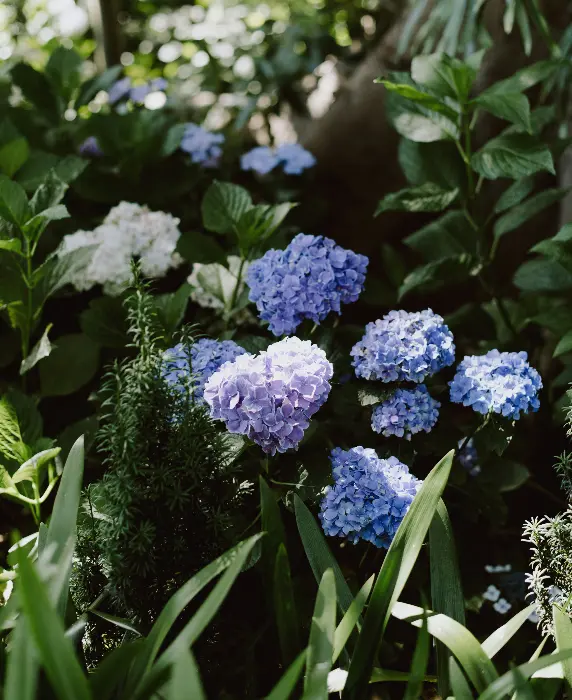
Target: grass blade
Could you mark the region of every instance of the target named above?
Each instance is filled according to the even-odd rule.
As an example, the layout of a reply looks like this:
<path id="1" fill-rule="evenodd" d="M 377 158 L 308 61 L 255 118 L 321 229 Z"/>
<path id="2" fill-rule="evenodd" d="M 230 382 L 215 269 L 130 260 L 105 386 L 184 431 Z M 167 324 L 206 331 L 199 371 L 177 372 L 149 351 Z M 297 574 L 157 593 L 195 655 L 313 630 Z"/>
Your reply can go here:
<path id="1" fill-rule="evenodd" d="M 464 599 L 461 584 L 455 544 L 451 522 L 444 502 L 440 500 L 434 517 L 429 530 L 429 539 L 431 594 L 432 607 L 435 612 L 442 613 L 462 624 L 465 623 Z M 449 667 L 450 651 L 438 640 L 436 644 L 438 687 L 441 697 L 447 697 L 449 693 Z"/>
<path id="2" fill-rule="evenodd" d="M 322 576 L 317 595 L 311 627 L 306 659 L 306 669 L 303 700 L 327 700 L 328 696 L 327 683 L 328 674 L 332 666 L 333 647 L 336 622 L 336 589 L 334 572 L 328 568 Z"/>
<path id="3" fill-rule="evenodd" d="M 470 686 L 464 674 L 455 659 L 451 656 L 449 660 L 449 673 L 450 683 L 455 700 L 473 700 L 473 695 L 471 691 Z"/>
<path id="4" fill-rule="evenodd" d="M 352 632 L 358 621 L 372 589 L 375 577 L 372 575 L 362 587 L 345 614 L 336 629 L 334 639 L 333 663 L 336 661 L 343 650 Z"/>
<path id="5" fill-rule="evenodd" d="M 115 649 L 105 657 L 97 667 L 90 675 L 89 680 L 92 696 L 98 700 L 110 700 L 118 687 L 123 683 L 127 676 L 130 667 L 135 657 L 144 647 L 144 642 L 141 640 L 136 640 L 132 642 L 124 643 Z"/>
<path id="6" fill-rule="evenodd" d="M 185 647 L 181 647 L 178 651 L 178 656 L 173 665 L 172 676 L 168 692 L 166 696 L 166 700 L 188 700 L 191 698 L 194 700 L 206 700 L 206 696 L 201 682 L 198 668 L 192 652 Z"/>
<path id="7" fill-rule="evenodd" d="M 25 553 L 18 549 L 19 587 L 19 594 L 23 611 L 43 667 L 59 700 L 90 700 L 91 693 L 82 669 L 75 655 L 71 641 L 66 637 L 62 621 L 50 601 L 47 590 Z"/>
<path id="8" fill-rule="evenodd" d="M 407 685 L 406 692 L 404 696 L 404 700 L 416 700 L 420 697 L 427 668 L 429 658 L 430 644 L 430 640 L 427 623 L 427 617 L 424 615 L 412 661 L 409 679 Z"/>
<path id="9" fill-rule="evenodd" d="M 274 575 L 274 605 L 283 661 L 286 666 L 294 660 L 300 651 L 300 644 L 298 619 L 287 552 L 282 542 L 278 547 Z"/>
<path id="10" fill-rule="evenodd" d="M 488 656 L 492 659 L 508 642 L 516 633 L 526 621 L 535 607 L 534 603 L 518 613 L 510 619 L 507 623 L 496 630 L 482 643 L 482 646 Z"/>
<path id="11" fill-rule="evenodd" d="M 37 652 L 30 640 L 28 625 L 24 617 L 20 617 L 13 633 L 10 650 L 7 657 L 3 698 L 17 700 L 34 700 L 36 697 L 39 669 Z"/>
<path id="12" fill-rule="evenodd" d="M 555 605 L 553 607 L 553 614 L 554 632 L 557 650 L 572 649 L 572 622 L 567 614 Z M 572 693 L 572 660 L 571 658 L 562 661 L 564 680 L 568 693 Z"/>
<path id="13" fill-rule="evenodd" d="M 272 583 L 278 549 L 281 543 L 286 544 L 285 533 L 280 513 L 280 509 L 274 494 L 263 477 L 259 476 L 260 497 L 261 509 L 261 528 L 266 534 L 262 542 L 262 561 L 267 581 L 267 590 L 272 590 Z"/>
<path id="14" fill-rule="evenodd" d="M 438 463 L 426 478 L 401 524 L 387 553 L 376 582 L 362 629 L 350 666 L 343 698 L 357 700 L 365 696 L 375 657 L 394 604 L 397 600 L 412 570 L 432 521 L 451 469 L 454 451 L 451 451 Z"/>
<path id="15" fill-rule="evenodd" d="M 306 662 L 306 658 L 307 650 L 303 650 L 289 667 L 275 687 L 267 697 L 266 700 L 288 700 L 294 691 Z"/>
<path id="16" fill-rule="evenodd" d="M 517 666 L 511 670 L 514 680 L 515 693 L 514 694 L 514 700 L 538 700 L 538 699 L 530 683 L 519 670 Z"/>
<path id="17" fill-rule="evenodd" d="M 427 611 L 429 633 L 447 646 L 454 655 L 477 690 L 482 693 L 494 680 L 498 679 L 498 675 L 492 662 L 486 654 L 476 638 L 462 625 L 456 621 L 442 614 L 437 614 Z M 399 602 L 394 605 L 392 613 L 396 618 L 408 621 L 416 627 L 421 627 L 424 610 L 417 606 Z"/>

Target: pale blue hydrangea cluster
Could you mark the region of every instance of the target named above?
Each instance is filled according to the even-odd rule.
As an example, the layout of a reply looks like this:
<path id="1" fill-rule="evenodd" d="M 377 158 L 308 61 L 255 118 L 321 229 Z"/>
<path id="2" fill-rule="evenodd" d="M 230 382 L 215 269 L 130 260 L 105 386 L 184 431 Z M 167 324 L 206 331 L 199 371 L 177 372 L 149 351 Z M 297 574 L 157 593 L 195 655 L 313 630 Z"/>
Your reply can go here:
<path id="1" fill-rule="evenodd" d="M 284 173 L 288 175 L 300 175 L 303 171 L 312 167 L 316 164 L 316 158 L 299 144 L 282 144 L 274 150 L 270 147 L 262 146 L 255 147 L 241 156 L 241 169 L 244 171 L 253 171 L 261 175 L 265 175 L 272 171 L 277 166 L 281 165 Z"/>
<path id="2" fill-rule="evenodd" d="M 329 381 L 333 374 L 333 367 L 322 350 L 310 342 L 291 336 L 273 344 L 256 356 L 242 355 L 224 365 L 208 379 L 204 391 L 204 397 L 211 410 L 211 417 L 224 422 L 229 432 L 245 435 L 258 445 L 268 454 L 286 451 L 297 447 L 309 425 L 310 419 L 327 399 L 331 388 Z"/>
<path id="3" fill-rule="evenodd" d="M 372 415 L 372 428 L 375 432 L 380 433 L 386 437 L 392 436 L 403 437 L 410 441 L 411 436 L 422 431 L 429 433 L 438 420 L 440 403 L 431 397 L 425 385 L 420 385 L 410 389 L 397 389 L 394 393 L 375 408 Z"/>
<path id="4" fill-rule="evenodd" d="M 162 375 L 166 382 L 177 390 L 184 391 L 190 391 L 194 399 L 202 403 L 205 383 L 224 363 L 233 361 L 238 356 L 247 354 L 245 350 L 234 342 L 229 340 L 221 341 L 206 338 L 202 338 L 189 345 L 181 343 L 165 351 L 163 356 Z"/>
<path id="5" fill-rule="evenodd" d="M 455 347 L 453 341 L 453 335 L 440 316 L 429 309 L 420 312 L 407 312 L 403 310 L 395 310 L 388 313 L 383 319 L 367 324 L 365 335 L 351 350 L 356 376 L 369 380 L 380 380 L 384 382 L 402 381 L 421 382 L 454 362 Z"/>
<path id="6" fill-rule="evenodd" d="M 269 322 L 269 328 L 275 336 L 292 333 L 306 317 L 319 324 L 332 311 L 340 313 L 342 304 L 356 302 L 363 288 L 368 262 L 367 257 L 342 248 L 332 240 L 321 236 L 313 236 L 300 233 L 296 236 L 285 250 L 270 250 L 261 258 L 250 264 L 247 275 L 247 283 L 250 288 L 249 299 L 256 303 L 261 319 Z"/>
<path id="7" fill-rule="evenodd" d="M 537 411 L 540 405 L 537 394 L 542 387 L 542 381 L 538 372 L 528 364 L 526 352 L 500 352 L 495 349 L 481 356 L 466 356 L 458 366 L 454 379 L 450 383 L 450 397 L 452 402 L 470 406 L 477 412 L 485 415 L 491 412 L 516 420 L 520 417 L 521 412 Z"/>
<path id="8" fill-rule="evenodd" d="M 96 137 L 94 136 L 89 136 L 81 143 L 78 149 L 80 155 L 88 157 L 100 157 L 104 155 L 102 150 Z"/>
<path id="9" fill-rule="evenodd" d="M 481 468 L 478 462 L 479 460 L 478 455 L 473 438 L 470 438 L 464 447 L 465 440 L 463 439 L 458 442 L 459 451 L 457 457 L 460 464 L 471 476 L 476 476 L 481 472 Z"/>
<path id="10" fill-rule="evenodd" d="M 190 155 L 193 163 L 200 164 L 204 167 L 217 167 L 222 153 L 221 145 L 225 139 L 224 135 L 213 133 L 194 123 L 186 123 L 185 129 L 180 146 L 181 149 Z"/>
<path id="11" fill-rule="evenodd" d="M 328 488 L 322 502 L 319 515 L 325 535 L 345 537 L 354 544 L 361 540 L 368 541 L 378 547 L 388 548 L 413 499 L 423 483 L 410 474 L 408 468 L 395 457 L 380 459 L 374 450 L 359 446 L 346 451 L 339 448 L 332 450 L 331 457 L 334 485 Z"/>
<path id="12" fill-rule="evenodd" d="M 164 91 L 169 83 L 163 78 L 156 78 L 142 85 L 133 86 L 130 77 L 124 77 L 113 84 L 108 92 L 108 99 L 110 104 L 115 104 L 124 99 L 128 99 L 133 102 L 141 104 L 149 94 L 153 92 Z"/>

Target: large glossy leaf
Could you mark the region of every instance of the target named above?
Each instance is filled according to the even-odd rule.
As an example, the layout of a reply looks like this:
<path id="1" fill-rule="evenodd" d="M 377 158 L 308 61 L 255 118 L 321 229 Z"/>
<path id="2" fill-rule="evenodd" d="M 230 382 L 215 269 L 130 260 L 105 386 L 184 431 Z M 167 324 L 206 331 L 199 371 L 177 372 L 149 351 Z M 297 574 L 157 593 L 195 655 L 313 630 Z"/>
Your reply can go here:
<path id="1" fill-rule="evenodd" d="M 531 193 L 534 188 L 534 178 L 529 176 L 515 182 L 507 188 L 499 198 L 495 206 L 495 213 L 499 214 L 518 205 Z"/>
<path id="2" fill-rule="evenodd" d="M 570 191 L 566 188 L 558 189 L 549 189 L 539 193 L 511 209 L 496 221 L 494 228 L 494 237 L 497 239 L 510 232 L 518 228 L 538 214 L 547 208 L 563 199 Z"/>
<path id="3" fill-rule="evenodd" d="M 532 129 L 530 115 L 530 104 L 526 96 L 521 93 L 490 93 L 484 92 L 472 101 L 474 105 L 490 113 L 499 118 L 513 123 L 531 133 Z"/>
<path id="4" fill-rule="evenodd" d="M 22 227 L 30 217 L 30 210 L 27 197 L 25 191 L 21 186 L 4 175 L 0 175 L 0 218 L 4 219 L 8 222 L 18 227 Z"/>
<path id="5" fill-rule="evenodd" d="M 460 211 L 451 211 L 446 213 L 441 217 L 403 239 L 407 245 L 421 254 L 428 261 L 432 261 L 459 256 L 465 253 L 476 253 L 475 238 L 473 232 L 468 225 L 464 213 Z"/>
<path id="6" fill-rule="evenodd" d="M 374 82 L 383 84 L 386 89 L 408 100 L 419 104 L 433 111 L 443 114 L 454 122 L 458 117 L 458 112 L 453 109 L 448 105 L 434 96 L 415 87 L 409 84 L 403 83 L 396 83 L 389 80 L 379 79 Z"/>
<path id="7" fill-rule="evenodd" d="M 432 261 L 416 268 L 406 276 L 399 289 L 398 296 L 399 300 L 413 291 L 420 293 L 435 290 L 449 284 L 456 284 L 467 280 L 470 275 L 473 259 L 468 254 L 464 253 Z"/>
<path id="8" fill-rule="evenodd" d="M 543 171 L 555 173 L 554 165 L 551 153 L 547 145 L 532 137 L 525 134 L 506 134 L 491 140 L 473 156 L 471 162 L 472 166 L 477 173 L 486 179 L 508 178 L 517 179 Z"/>
<path id="9" fill-rule="evenodd" d="M 201 207 L 203 223 L 207 230 L 222 234 L 229 234 L 237 231 L 237 224 L 244 212 L 252 207 L 252 199 L 245 189 L 236 185 L 215 180 L 204 195 Z"/>
<path id="10" fill-rule="evenodd" d="M 492 85 L 486 92 L 488 94 L 508 94 L 520 91 L 521 92 L 525 91 L 549 77 L 562 65 L 559 61 L 551 60 L 547 60 L 538 62 L 518 71 L 509 78 L 498 82 Z"/>
<path id="11" fill-rule="evenodd" d="M 397 192 L 386 195 L 380 202 L 375 213 L 376 216 L 381 213 L 387 211 L 432 212 L 440 212 L 444 210 L 458 197 L 459 189 L 446 190 L 432 183 L 427 183 L 418 187 L 404 189 Z"/>
<path id="12" fill-rule="evenodd" d="M 306 669 L 303 700 L 327 700 L 328 696 L 327 683 L 328 674 L 332 666 L 334 638 L 336 623 L 336 591 L 334 571 L 327 569 L 324 573 L 318 591 L 312 621 L 306 659 Z"/>
<path id="13" fill-rule="evenodd" d="M 572 272 L 568 270 L 556 261 L 540 259 L 538 260 L 530 260 L 524 263 L 516 272 L 514 278 L 514 284 L 523 291 L 530 292 L 556 292 L 572 289 Z"/>
<path id="14" fill-rule="evenodd" d="M 444 140 L 456 140 L 459 136 L 459 128 L 457 124 L 443 115 L 429 109 L 418 103 L 413 103 L 394 93 L 389 93 L 387 101 L 387 111 L 389 120 L 399 134 L 413 141 L 420 143 L 429 143 Z"/>
<path id="15" fill-rule="evenodd" d="M 416 561 L 430 526 L 450 473 L 454 452 L 450 451 L 434 468 L 426 478 L 410 507 L 397 532 L 384 560 L 373 591 L 359 639 L 351 661 L 347 682 L 343 697 L 354 700 L 361 699 L 364 695 L 374 663 L 375 657 L 393 607 L 402 591 Z"/>
<path id="16" fill-rule="evenodd" d="M 49 355 L 39 366 L 42 394 L 46 396 L 63 396 L 71 394 L 83 387 L 94 377 L 99 365 L 99 347 L 88 336 L 79 333 L 62 336 L 54 340 L 54 347 Z"/>
<path id="17" fill-rule="evenodd" d="M 460 61 L 444 53 L 433 53 L 435 54 L 417 56 L 413 59 L 411 67 L 411 74 L 414 81 L 428 88 L 435 94 L 445 97 L 454 98 L 464 102 L 468 97 L 473 82 L 476 76 L 474 69 L 468 64 Z"/>
<path id="18" fill-rule="evenodd" d="M 27 140 L 23 136 L 12 140 L 0 147 L 0 170 L 9 177 L 12 177 L 27 160 L 29 155 L 29 148 Z"/>

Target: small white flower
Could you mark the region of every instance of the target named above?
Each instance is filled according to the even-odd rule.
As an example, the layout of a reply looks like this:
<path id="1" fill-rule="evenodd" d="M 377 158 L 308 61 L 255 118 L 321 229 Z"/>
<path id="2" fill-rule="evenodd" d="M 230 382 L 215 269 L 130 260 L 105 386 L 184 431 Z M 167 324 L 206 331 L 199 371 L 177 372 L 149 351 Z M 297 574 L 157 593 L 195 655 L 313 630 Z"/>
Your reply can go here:
<path id="1" fill-rule="evenodd" d="M 483 594 L 483 598 L 492 602 L 494 602 L 498 600 L 500 596 L 500 590 L 495 586 L 491 584 Z"/>
<path id="2" fill-rule="evenodd" d="M 341 692 L 343 691 L 347 678 L 348 672 L 341 668 L 337 668 L 329 672 L 327 680 L 327 687 L 328 693 Z"/>
<path id="3" fill-rule="evenodd" d="M 5 603 L 7 603 L 11 596 L 13 589 L 14 585 L 12 580 L 7 580 L 6 585 L 2 594 Z"/>
<path id="4" fill-rule="evenodd" d="M 498 573 L 507 573 L 512 570 L 512 566 L 509 564 L 505 565 L 499 565 L 495 566 L 491 565 L 486 565 L 485 568 L 486 572 L 491 574 Z"/>
<path id="5" fill-rule="evenodd" d="M 493 604 L 494 609 L 499 613 L 504 615 L 513 607 L 506 599 L 502 598 Z"/>

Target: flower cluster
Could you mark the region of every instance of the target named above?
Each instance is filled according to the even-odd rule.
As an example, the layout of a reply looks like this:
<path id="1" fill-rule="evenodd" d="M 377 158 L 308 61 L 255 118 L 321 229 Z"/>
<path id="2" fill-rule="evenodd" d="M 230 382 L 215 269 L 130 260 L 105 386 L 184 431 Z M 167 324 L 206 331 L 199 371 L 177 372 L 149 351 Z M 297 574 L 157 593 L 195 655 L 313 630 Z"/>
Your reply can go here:
<path id="1" fill-rule="evenodd" d="M 261 319 L 269 322 L 269 328 L 276 335 L 293 333 L 303 319 L 308 318 L 317 323 L 322 322 L 331 311 L 340 312 L 341 304 L 355 302 L 363 288 L 368 261 L 367 257 L 342 248 L 332 240 L 321 236 L 298 234 L 285 250 L 270 250 L 261 258 L 251 264 L 246 278 L 250 291 L 250 300 L 256 303 Z"/>
<path id="2" fill-rule="evenodd" d="M 174 251 L 181 233 L 178 227 L 179 220 L 167 213 L 150 211 L 147 207 L 134 203 L 122 202 L 108 212 L 102 224 L 92 231 L 79 231 L 64 237 L 58 251 L 60 257 L 83 248 L 88 254 L 70 270 L 70 281 L 78 291 L 85 291 L 100 283 L 103 287 L 106 294 L 118 295 L 128 287 L 132 277 L 131 261 L 134 256 L 139 259 L 142 274 L 151 278 L 163 277 L 170 268 L 178 266 L 182 259 Z"/>
<path id="3" fill-rule="evenodd" d="M 461 448 L 458 453 L 458 460 L 461 466 L 472 476 L 476 476 L 481 472 L 481 468 L 478 462 L 478 455 L 473 438 L 470 438 L 464 446 L 465 440 L 463 439 L 458 442 L 458 447 Z"/>
<path id="4" fill-rule="evenodd" d="M 241 156 L 241 169 L 245 171 L 253 171 L 261 175 L 265 175 L 272 171 L 277 166 L 281 165 L 284 173 L 288 175 L 300 175 L 303 171 L 312 167 L 316 164 L 316 158 L 299 144 L 282 144 L 274 150 L 269 147 L 261 146 L 256 147 Z"/>
<path id="5" fill-rule="evenodd" d="M 421 312 L 391 311 L 382 319 L 368 324 L 363 338 L 353 348 L 351 352 L 356 375 L 369 380 L 380 380 L 384 382 L 399 381 L 409 381 L 420 383 L 443 368 L 453 363 L 455 348 L 452 334 L 440 316 L 428 309 Z"/>
<path id="6" fill-rule="evenodd" d="M 225 139 L 223 134 L 215 134 L 194 123 L 186 123 L 185 129 L 180 146 L 181 149 L 189 154 L 193 163 L 200 164 L 204 167 L 217 167 L 222 153 L 221 145 Z"/>
<path id="7" fill-rule="evenodd" d="M 439 415 L 440 403 L 431 397 L 425 385 L 421 385 L 410 389 L 397 389 L 391 397 L 385 400 L 374 409 L 372 416 L 372 429 L 376 432 L 388 437 L 392 435 L 399 437 L 404 437 L 409 440 L 412 435 L 422 431 L 430 432 L 436 423 Z"/>
<path id="8" fill-rule="evenodd" d="M 491 412 L 517 420 L 522 412 L 537 411 L 539 407 L 538 393 L 542 386 L 542 381 L 537 371 L 528 364 L 526 352 L 502 352 L 493 349 L 483 356 L 466 356 L 458 367 L 454 378 L 450 385 L 450 393 L 451 401 L 472 407 L 477 413 L 486 414 Z"/>
<path id="9" fill-rule="evenodd" d="M 211 410 L 211 417 L 223 421 L 230 432 L 245 435 L 262 447 L 264 453 L 273 454 L 297 447 L 309 425 L 310 417 L 321 407 L 328 397 L 331 387 L 329 381 L 333 374 L 333 367 L 322 350 L 310 342 L 291 337 L 270 345 L 268 349 L 255 356 L 241 355 L 232 362 L 227 362 L 207 380 L 204 390 L 204 398 Z"/>
<path id="10" fill-rule="evenodd" d="M 108 92 L 108 99 L 110 104 L 115 104 L 124 99 L 128 99 L 136 103 L 142 104 L 150 93 L 155 92 L 164 91 L 169 83 L 163 78 L 154 79 L 149 82 L 142 85 L 133 86 L 130 77 L 124 77 L 113 84 Z"/>
<path id="11" fill-rule="evenodd" d="M 102 150 L 96 137 L 94 136 L 89 136 L 81 143 L 78 149 L 80 155 L 88 157 L 100 157 L 104 155 Z"/>
<path id="12" fill-rule="evenodd" d="M 334 485 L 328 488 L 322 502 L 319 516 L 325 533 L 329 536 L 343 536 L 354 544 L 361 540 L 368 541 L 379 547 L 388 548 L 422 482 L 411 475 L 407 467 L 395 457 L 381 460 L 373 449 L 356 447 L 346 451 L 336 448 L 331 452 L 331 457 Z"/>
<path id="13" fill-rule="evenodd" d="M 205 383 L 224 363 L 231 362 L 241 355 L 247 354 L 244 349 L 231 340 L 219 341 L 206 338 L 202 338 L 187 346 L 181 343 L 165 351 L 163 356 L 162 375 L 166 382 L 178 391 L 190 391 L 194 399 L 200 402 L 204 402 L 203 396 Z"/>

